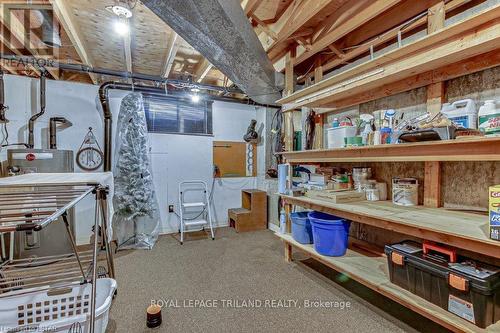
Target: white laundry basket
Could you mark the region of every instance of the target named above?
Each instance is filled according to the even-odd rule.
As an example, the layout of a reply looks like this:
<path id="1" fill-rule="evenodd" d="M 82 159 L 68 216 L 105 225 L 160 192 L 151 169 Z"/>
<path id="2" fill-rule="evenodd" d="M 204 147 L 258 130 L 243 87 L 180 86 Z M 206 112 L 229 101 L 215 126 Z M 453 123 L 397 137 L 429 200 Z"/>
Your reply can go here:
<path id="1" fill-rule="evenodd" d="M 85 333 L 89 332 L 90 323 L 91 293 L 92 288 L 91 283 L 47 291 L 34 291 L 24 295 L 3 296 L 0 300 L 0 333 L 15 332 L 46 332 Z M 117 284 L 113 278 L 97 279 L 96 300 L 96 317 L 95 333 L 104 333 L 108 323 L 109 311 Z"/>

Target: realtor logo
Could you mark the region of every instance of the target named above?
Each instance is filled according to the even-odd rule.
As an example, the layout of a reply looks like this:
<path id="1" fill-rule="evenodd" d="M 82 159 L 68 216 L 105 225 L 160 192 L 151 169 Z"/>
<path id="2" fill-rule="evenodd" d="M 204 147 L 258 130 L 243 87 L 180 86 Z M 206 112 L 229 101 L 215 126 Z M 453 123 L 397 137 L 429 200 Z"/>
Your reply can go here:
<path id="1" fill-rule="evenodd" d="M 22 56 L 28 56 L 40 59 L 41 63 L 46 66 L 51 60 L 59 58 L 63 44 L 63 30 L 59 22 L 51 5 L 39 0 L 25 1 L 25 2 L 5 0 L 0 3 L 0 29 L 1 36 L 0 40 L 1 50 L 3 54 Z M 35 68 L 41 64 L 37 60 L 37 64 L 27 64 L 23 63 L 11 64 L 1 64 L 16 67 Z"/>

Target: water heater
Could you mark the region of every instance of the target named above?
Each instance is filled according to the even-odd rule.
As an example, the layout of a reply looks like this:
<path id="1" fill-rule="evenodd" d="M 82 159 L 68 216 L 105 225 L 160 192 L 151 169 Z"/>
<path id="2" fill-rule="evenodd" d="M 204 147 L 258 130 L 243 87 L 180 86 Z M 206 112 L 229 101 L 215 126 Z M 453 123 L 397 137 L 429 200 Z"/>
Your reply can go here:
<path id="1" fill-rule="evenodd" d="M 74 166 L 73 151 L 52 149 L 11 149 L 7 151 L 7 164 L 4 171 L 6 175 L 11 176 L 19 175 L 29 173 L 65 173 L 74 171 Z M 63 220 L 59 220 L 54 223 L 49 224 L 46 228 L 38 232 L 16 232 L 14 244 L 14 258 L 26 258 L 36 256 L 46 256 L 71 253 L 72 249 Z M 68 218 L 74 237 L 75 223 L 74 212 L 71 208 L 68 212 Z"/>

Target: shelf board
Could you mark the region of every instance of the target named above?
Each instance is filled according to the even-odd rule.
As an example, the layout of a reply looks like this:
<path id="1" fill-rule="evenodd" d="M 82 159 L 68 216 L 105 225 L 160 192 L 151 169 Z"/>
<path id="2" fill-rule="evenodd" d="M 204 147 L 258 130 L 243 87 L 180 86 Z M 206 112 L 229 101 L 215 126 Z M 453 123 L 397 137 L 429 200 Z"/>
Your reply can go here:
<path id="1" fill-rule="evenodd" d="M 365 201 L 337 204 L 325 201 L 303 197 L 296 197 L 281 195 L 287 204 L 295 205 L 331 214 L 357 222 L 396 232 L 446 244 L 485 255 L 500 258 L 500 242 L 489 238 L 488 216 L 447 210 L 442 208 L 430 208 L 422 206 L 407 207 L 395 205 L 389 201 Z"/>
<path id="2" fill-rule="evenodd" d="M 391 283 L 389 278 L 386 258 L 382 256 L 368 256 L 353 250 L 348 250 L 345 256 L 339 257 L 330 257 L 319 255 L 314 249 L 312 245 L 301 244 L 297 242 L 288 234 L 282 234 L 276 233 L 276 235 L 288 244 L 297 249 L 310 255 L 317 260 L 329 267 L 344 273 L 354 280 L 395 301 L 412 310 L 428 318 L 453 331 L 460 332 L 500 332 L 500 322 L 492 325 L 485 329 L 479 328 L 465 320 Z"/>
<path id="3" fill-rule="evenodd" d="M 284 152 L 280 153 L 289 163 L 334 162 L 404 162 L 427 161 L 500 161 L 500 137 L 494 137 L 490 138 L 468 139 L 433 141 L 414 143 L 391 144 L 383 145 L 329 149 L 300 151 Z"/>

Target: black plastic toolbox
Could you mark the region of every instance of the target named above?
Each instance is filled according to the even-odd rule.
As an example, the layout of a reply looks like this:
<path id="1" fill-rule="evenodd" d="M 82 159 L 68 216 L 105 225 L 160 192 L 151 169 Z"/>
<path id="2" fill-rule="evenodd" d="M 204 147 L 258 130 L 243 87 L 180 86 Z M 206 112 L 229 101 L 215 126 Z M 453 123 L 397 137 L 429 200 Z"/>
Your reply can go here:
<path id="1" fill-rule="evenodd" d="M 452 250 L 431 244 L 426 244 L 425 253 L 422 244 L 409 241 L 386 246 L 385 250 L 388 260 L 389 273 L 391 282 L 473 323 L 482 328 L 486 327 L 500 320 L 500 269 L 486 264 L 460 257 Z"/>

